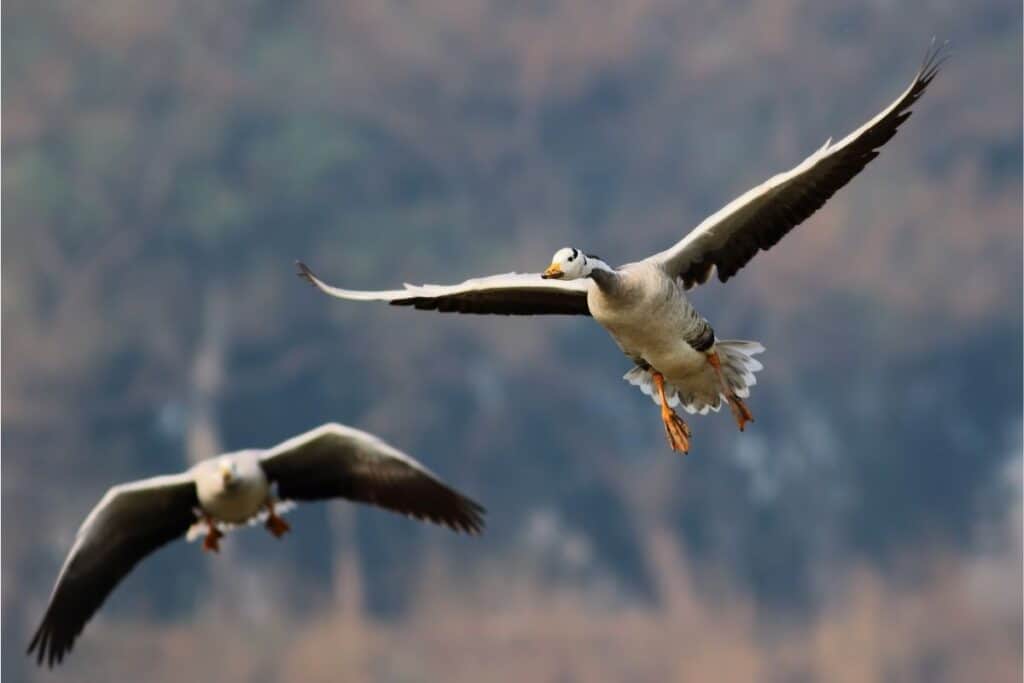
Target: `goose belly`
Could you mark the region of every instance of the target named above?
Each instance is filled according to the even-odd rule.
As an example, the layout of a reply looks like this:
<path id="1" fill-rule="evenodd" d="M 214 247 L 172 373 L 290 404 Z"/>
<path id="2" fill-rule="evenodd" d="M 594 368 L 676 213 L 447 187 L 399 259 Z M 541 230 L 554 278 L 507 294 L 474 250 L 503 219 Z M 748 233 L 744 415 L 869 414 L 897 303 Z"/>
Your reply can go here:
<path id="1" fill-rule="evenodd" d="M 610 334 L 623 351 L 632 358 L 641 359 L 668 378 L 680 380 L 703 372 L 708 367 L 706 354 L 696 350 L 686 341 L 687 330 L 699 319 L 688 303 L 673 296 L 662 295 L 657 302 L 646 301 L 626 307 L 614 307 L 605 305 L 591 306 L 593 316 Z"/>
<path id="2" fill-rule="evenodd" d="M 256 478 L 239 480 L 235 486 L 228 488 L 222 486 L 198 487 L 200 505 L 202 510 L 217 520 L 237 524 L 246 522 L 255 516 L 266 502 L 270 488 L 265 478 Z"/>
<path id="3" fill-rule="evenodd" d="M 613 324 L 606 327 L 621 348 L 631 357 L 643 359 L 655 370 L 661 373 L 670 380 L 683 381 L 695 375 L 702 375 L 709 366 L 706 354 L 695 350 L 678 331 L 665 329 L 661 326 L 639 326 L 627 324 Z"/>

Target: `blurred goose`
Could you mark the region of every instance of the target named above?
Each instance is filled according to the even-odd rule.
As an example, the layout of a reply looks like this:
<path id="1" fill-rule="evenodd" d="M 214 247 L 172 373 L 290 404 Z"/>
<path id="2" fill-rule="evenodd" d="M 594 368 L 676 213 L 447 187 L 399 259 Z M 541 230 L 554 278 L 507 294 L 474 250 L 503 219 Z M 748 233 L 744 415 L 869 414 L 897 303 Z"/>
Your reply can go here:
<path id="1" fill-rule="evenodd" d="M 911 114 L 910 109 L 935 77 L 943 59 L 933 43 L 911 85 L 887 108 L 836 144 L 829 141 L 793 169 L 769 178 L 706 219 L 671 248 L 639 261 L 616 268 L 577 248 L 560 248 L 543 274 L 505 274 L 469 280 L 455 286 L 405 285 L 402 290 L 358 291 L 328 286 L 301 262 L 299 274 L 330 296 L 357 301 L 384 301 L 394 305 L 446 312 L 516 315 L 551 314 L 591 315 L 602 325 L 636 366 L 623 377 L 658 403 L 670 447 L 679 452 L 689 451 L 690 429 L 672 408 L 681 405 L 688 413 L 717 411 L 723 401 L 729 405 L 740 431 L 753 418 L 745 402 L 762 364 L 753 357 L 765 349 L 757 342 L 718 339 L 710 324 L 689 303 L 685 291 L 708 281 L 713 271 L 724 284 L 759 252 L 771 248 L 794 227 L 809 217 L 868 164 Z"/>
<path id="2" fill-rule="evenodd" d="M 342 498 L 379 507 L 474 535 L 483 529 L 483 507 L 449 487 L 416 460 L 366 432 L 336 424 L 326 424 L 266 450 L 246 450 L 225 454 L 199 463 L 186 472 L 117 485 L 110 489 L 82 524 L 53 589 L 44 617 L 27 650 L 37 652 L 37 663 L 59 664 L 87 623 L 116 586 L 138 562 L 175 538 L 205 534 L 203 550 L 217 552 L 223 529 L 261 519 L 271 534 L 280 538 L 290 527 L 279 515 L 283 508 L 279 501 L 309 501 Z"/>

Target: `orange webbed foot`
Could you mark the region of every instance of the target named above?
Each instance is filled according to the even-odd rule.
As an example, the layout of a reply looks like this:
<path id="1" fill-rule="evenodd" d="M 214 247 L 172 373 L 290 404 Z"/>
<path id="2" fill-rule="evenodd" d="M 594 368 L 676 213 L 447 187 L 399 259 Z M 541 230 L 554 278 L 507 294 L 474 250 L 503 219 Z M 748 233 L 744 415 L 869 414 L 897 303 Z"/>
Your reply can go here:
<path id="1" fill-rule="evenodd" d="M 652 377 L 661 402 L 661 416 L 665 429 L 667 441 L 673 450 L 684 454 L 688 453 L 691 433 L 689 427 L 669 405 L 664 386 L 664 376 L 658 372 L 653 372 Z"/>
<path id="2" fill-rule="evenodd" d="M 744 431 L 747 422 L 755 422 L 752 414 L 742 399 L 734 395 L 728 397 L 728 402 L 740 431 Z"/>
<path id="3" fill-rule="evenodd" d="M 208 552 L 219 553 L 219 541 L 224 535 L 216 526 L 216 524 L 211 520 L 207 520 L 208 532 L 203 541 L 203 548 L 204 552 Z"/>
<path id="4" fill-rule="evenodd" d="M 271 511 L 265 522 L 265 526 L 268 531 L 277 538 L 280 538 L 290 531 L 290 525 L 279 516 L 271 510 Z"/>
<path id="5" fill-rule="evenodd" d="M 741 398 L 737 396 L 724 377 L 721 367 L 721 362 L 717 351 L 713 351 L 707 355 L 708 361 L 714 370 L 721 386 L 722 392 L 726 399 L 740 431 L 744 431 L 746 423 L 755 421 L 749 409 Z"/>
<path id="6" fill-rule="evenodd" d="M 670 446 L 673 450 L 684 454 L 688 453 L 690 446 L 690 439 L 691 433 L 689 427 L 678 414 L 670 409 L 662 412 L 662 418 L 665 429 L 667 439 Z"/>

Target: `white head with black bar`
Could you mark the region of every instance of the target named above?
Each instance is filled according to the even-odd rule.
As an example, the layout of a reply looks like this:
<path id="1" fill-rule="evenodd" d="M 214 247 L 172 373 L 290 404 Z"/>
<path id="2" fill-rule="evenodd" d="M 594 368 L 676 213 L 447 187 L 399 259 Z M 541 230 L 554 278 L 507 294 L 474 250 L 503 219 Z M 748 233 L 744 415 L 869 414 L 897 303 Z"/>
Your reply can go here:
<path id="1" fill-rule="evenodd" d="M 595 270 L 612 271 L 610 267 L 596 256 L 586 254 L 577 248 L 564 247 L 554 253 L 550 266 L 540 275 L 544 279 L 557 279 L 572 280 L 590 277 Z"/>

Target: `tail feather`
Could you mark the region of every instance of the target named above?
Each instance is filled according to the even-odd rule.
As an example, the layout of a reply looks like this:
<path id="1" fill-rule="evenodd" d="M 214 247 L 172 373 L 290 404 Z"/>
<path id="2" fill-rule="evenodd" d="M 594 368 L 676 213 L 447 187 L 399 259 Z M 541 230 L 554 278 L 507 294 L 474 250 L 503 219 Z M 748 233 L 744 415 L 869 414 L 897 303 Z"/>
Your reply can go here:
<path id="1" fill-rule="evenodd" d="M 661 399 L 654 387 L 653 381 L 650 370 L 639 366 L 635 366 L 622 377 L 632 385 L 637 386 L 645 395 L 650 396 L 657 405 L 661 406 Z M 678 391 L 673 385 L 666 383 L 665 386 L 666 396 L 669 406 L 674 408 L 679 406 L 680 402 Z"/>
<path id="2" fill-rule="evenodd" d="M 666 380 L 664 386 L 668 405 L 673 408 L 680 407 L 689 414 L 706 414 L 710 411 L 717 412 L 720 408 L 720 402 L 712 405 L 705 401 L 701 401 L 693 393 L 689 393 Z M 649 396 L 656 405 L 661 405 L 661 398 L 654 386 L 651 369 L 636 366 L 623 376 L 626 381 L 640 389 L 642 393 Z"/>
<path id="3" fill-rule="evenodd" d="M 757 383 L 755 373 L 763 369 L 763 364 L 752 356 L 765 352 L 764 346 L 757 342 L 738 340 L 722 340 L 715 343 L 722 365 L 723 377 L 737 396 L 741 398 L 747 398 L 750 394 L 750 388 Z"/>
<path id="4" fill-rule="evenodd" d="M 720 358 L 723 377 L 736 396 L 747 399 L 750 395 L 750 388 L 757 383 L 755 374 L 763 369 L 763 364 L 752 356 L 765 352 L 764 346 L 757 342 L 738 340 L 720 340 L 715 343 Z M 716 395 L 712 398 L 695 394 L 666 381 L 665 386 L 665 394 L 670 407 L 679 407 L 691 414 L 698 413 L 703 415 L 711 411 L 717 412 L 722 405 L 721 394 Z M 655 404 L 660 405 L 661 400 L 654 386 L 651 370 L 636 366 L 626 373 L 623 378 L 632 385 L 636 386 L 646 395 L 650 396 Z"/>

